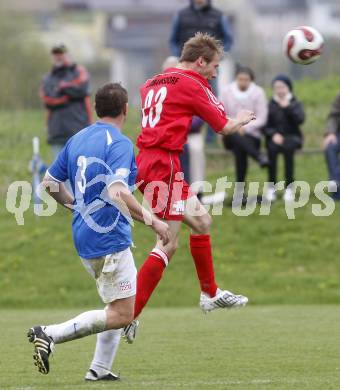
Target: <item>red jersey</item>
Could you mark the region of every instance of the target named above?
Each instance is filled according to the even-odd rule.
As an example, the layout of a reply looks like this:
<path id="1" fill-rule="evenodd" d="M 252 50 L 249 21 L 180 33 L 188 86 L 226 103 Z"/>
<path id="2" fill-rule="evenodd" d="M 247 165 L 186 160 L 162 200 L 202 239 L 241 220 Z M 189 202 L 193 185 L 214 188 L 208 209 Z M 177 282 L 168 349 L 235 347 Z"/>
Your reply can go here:
<path id="1" fill-rule="evenodd" d="M 183 70 L 176 68 L 169 68 L 162 74 L 157 75 L 153 78 L 147 81 L 140 89 L 142 109 L 142 130 L 137 140 L 137 145 L 139 149 L 151 148 L 159 148 L 171 151 L 181 152 L 186 142 L 192 119 L 194 115 L 198 116 L 210 125 L 216 132 L 220 132 L 224 128 L 228 121 L 223 104 L 219 101 L 213 93 L 207 80 L 196 72 L 187 70 Z"/>

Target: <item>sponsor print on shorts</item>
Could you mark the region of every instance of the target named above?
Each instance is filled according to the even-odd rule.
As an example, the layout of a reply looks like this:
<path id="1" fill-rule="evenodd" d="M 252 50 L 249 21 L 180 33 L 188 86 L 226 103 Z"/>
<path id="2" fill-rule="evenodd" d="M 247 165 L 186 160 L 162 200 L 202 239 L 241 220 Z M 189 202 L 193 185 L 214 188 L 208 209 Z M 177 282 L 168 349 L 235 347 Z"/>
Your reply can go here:
<path id="1" fill-rule="evenodd" d="M 119 283 L 120 291 L 128 291 L 132 289 L 131 282 L 127 281 L 124 281 Z"/>
<path id="2" fill-rule="evenodd" d="M 177 202 L 173 203 L 172 210 L 172 215 L 184 215 L 185 207 L 185 201 L 183 200 L 179 200 L 181 201 L 175 201 Z"/>

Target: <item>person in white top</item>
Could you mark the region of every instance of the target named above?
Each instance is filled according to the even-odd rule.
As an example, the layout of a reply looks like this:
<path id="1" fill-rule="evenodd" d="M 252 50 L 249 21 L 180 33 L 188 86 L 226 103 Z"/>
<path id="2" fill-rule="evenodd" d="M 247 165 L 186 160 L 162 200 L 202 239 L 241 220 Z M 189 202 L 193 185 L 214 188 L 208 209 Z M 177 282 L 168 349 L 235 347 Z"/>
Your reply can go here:
<path id="1" fill-rule="evenodd" d="M 255 76 L 253 70 L 247 67 L 239 66 L 236 72 L 235 81 L 223 88 L 221 92 L 220 99 L 224 105 L 229 117 L 233 117 L 240 111 L 244 109 L 253 111 L 256 115 L 256 119 L 244 127 L 243 134 L 234 134 L 223 137 L 223 142 L 226 149 L 231 149 L 235 157 L 236 177 L 236 182 L 244 182 L 246 178 L 248 163 L 248 155 L 259 163 L 262 168 L 268 166 L 268 158 L 260 152 L 262 129 L 266 123 L 268 114 L 268 105 L 266 96 L 264 90 L 255 83 Z"/>

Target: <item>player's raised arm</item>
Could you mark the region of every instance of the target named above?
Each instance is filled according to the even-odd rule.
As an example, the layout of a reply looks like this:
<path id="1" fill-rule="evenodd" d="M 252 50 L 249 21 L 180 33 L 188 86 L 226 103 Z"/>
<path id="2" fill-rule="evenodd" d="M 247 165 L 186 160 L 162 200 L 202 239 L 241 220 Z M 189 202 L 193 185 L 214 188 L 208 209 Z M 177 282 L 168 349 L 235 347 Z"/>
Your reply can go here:
<path id="1" fill-rule="evenodd" d="M 256 118 L 255 113 L 247 110 L 243 110 L 239 111 L 235 118 L 228 118 L 223 105 L 208 89 L 202 91 L 202 88 L 196 88 L 195 101 L 195 105 L 196 115 L 200 116 L 203 119 L 218 133 L 226 135 L 237 132 L 243 132 L 243 127 Z"/>
<path id="2" fill-rule="evenodd" d="M 221 134 L 227 135 L 233 133 L 242 131 L 243 127 L 253 120 L 257 119 L 255 113 L 247 110 L 242 110 L 240 111 L 239 111 L 235 119 L 229 118 L 227 123 L 223 129 L 222 128 Z"/>
<path id="3" fill-rule="evenodd" d="M 167 224 L 159 219 L 149 211 L 142 206 L 137 200 L 127 187 L 123 183 L 119 182 L 115 182 L 109 186 L 108 191 L 110 197 L 121 211 L 124 214 L 130 214 L 133 219 L 143 223 L 150 226 L 161 238 L 165 246 L 169 241 L 169 228 Z"/>

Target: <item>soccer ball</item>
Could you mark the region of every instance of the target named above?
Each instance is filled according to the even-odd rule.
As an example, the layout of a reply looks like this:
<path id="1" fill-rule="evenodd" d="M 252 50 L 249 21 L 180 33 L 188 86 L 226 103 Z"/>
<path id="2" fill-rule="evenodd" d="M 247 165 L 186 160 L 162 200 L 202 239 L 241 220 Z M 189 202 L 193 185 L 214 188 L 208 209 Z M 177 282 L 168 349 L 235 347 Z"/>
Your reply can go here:
<path id="1" fill-rule="evenodd" d="M 288 32 L 284 39 L 283 44 L 283 50 L 284 52 L 292 62 L 299 64 L 306 65 L 310 64 L 314 62 L 321 56 L 323 49 L 324 44 L 324 40 L 321 34 L 315 29 L 311 27 L 307 26 L 299 26 Z"/>

